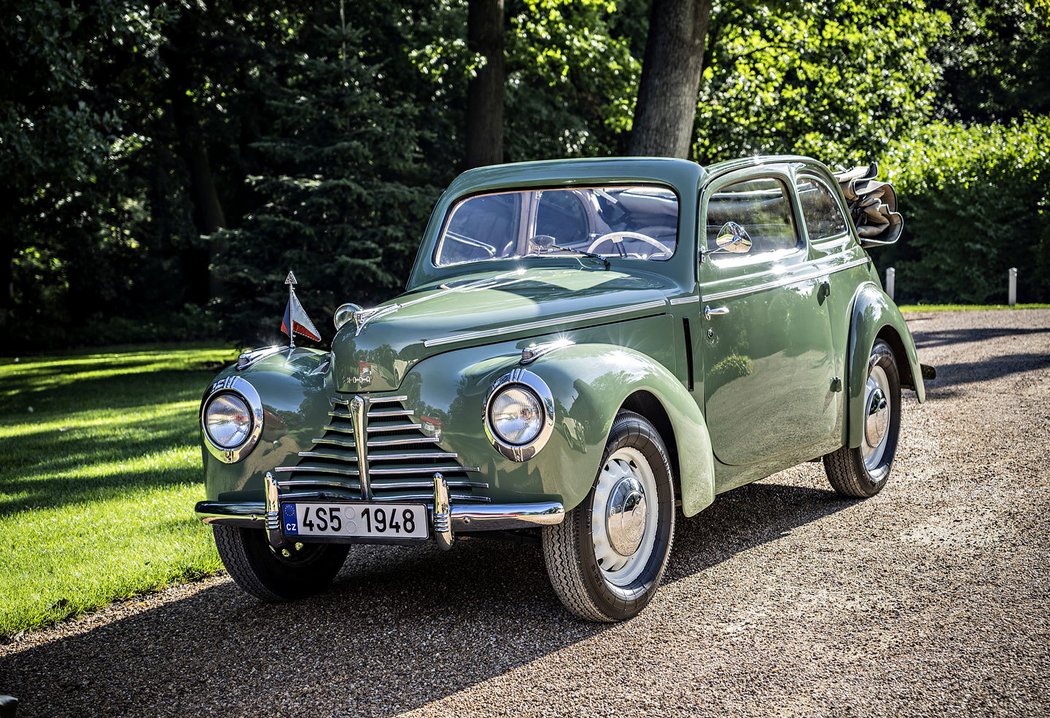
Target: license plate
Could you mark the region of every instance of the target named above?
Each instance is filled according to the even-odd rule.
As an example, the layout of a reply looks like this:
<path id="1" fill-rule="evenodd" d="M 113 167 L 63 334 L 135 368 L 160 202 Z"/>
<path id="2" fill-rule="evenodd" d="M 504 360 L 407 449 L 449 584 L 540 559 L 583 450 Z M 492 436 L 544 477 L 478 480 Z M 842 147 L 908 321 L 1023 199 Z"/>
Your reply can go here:
<path id="1" fill-rule="evenodd" d="M 358 503 L 337 503 L 297 502 L 282 504 L 282 524 L 284 535 L 291 536 L 349 537 L 367 537 L 393 539 L 426 539 L 429 534 L 427 511 L 425 505 Z"/>

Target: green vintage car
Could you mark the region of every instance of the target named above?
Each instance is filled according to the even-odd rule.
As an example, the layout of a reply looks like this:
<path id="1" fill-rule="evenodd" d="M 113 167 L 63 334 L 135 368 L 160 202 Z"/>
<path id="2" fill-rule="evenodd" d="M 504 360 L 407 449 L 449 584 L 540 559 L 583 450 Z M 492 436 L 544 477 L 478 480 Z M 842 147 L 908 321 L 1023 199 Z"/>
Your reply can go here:
<path id="1" fill-rule="evenodd" d="M 567 609 L 588 620 L 615 621 L 634 616 L 652 600 L 667 563 L 677 520 L 697 516 L 721 493 L 821 456 L 832 488 L 848 497 L 870 497 L 886 486 L 897 447 L 903 386 L 924 400 L 923 376 L 912 337 L 897 307 L 883 289 L 864 246 L 892 240 L 860 237 L 857 220 L 875 201 L 849 204 L 837 178 L 812 158 L 755 157 L 703 167 L 685 160 L 654 158 L 589 159 L 511 164 L 462 173 L 437 202 L 403 295 L 368 310 L 349 304 L 337 309 L 331 350 L 276 346 L 247 353 L 214 380 L 200 407 L 207 500 L 196 505 L 197 516 L 212 526 L 221 558 L 238 585 L 263 600 L 291 600 L 320 591 L 334 578 L 354 543 L 436 544 L 444 549 L 474 532 L 501 531 L 537 535 L 553 587 Z"/>

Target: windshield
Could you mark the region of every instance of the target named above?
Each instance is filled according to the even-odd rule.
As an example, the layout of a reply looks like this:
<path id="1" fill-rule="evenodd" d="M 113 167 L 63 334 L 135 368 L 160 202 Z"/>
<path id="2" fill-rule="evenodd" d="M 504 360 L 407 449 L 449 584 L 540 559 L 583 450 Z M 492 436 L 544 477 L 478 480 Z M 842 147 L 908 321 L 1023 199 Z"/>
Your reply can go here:
<path id="1" fill-rule="evenodd" d="M 672 190 L 655 186 L 608 186 L 604 187 L 515 191 L 478 195 L 462 200 L 452 208 L 435 254 L 435 266 L 528 256 L 567 256 L 586 254 L 647 260 L 664 261 L 673 255 L 677 243 L 678 199 Z"/>

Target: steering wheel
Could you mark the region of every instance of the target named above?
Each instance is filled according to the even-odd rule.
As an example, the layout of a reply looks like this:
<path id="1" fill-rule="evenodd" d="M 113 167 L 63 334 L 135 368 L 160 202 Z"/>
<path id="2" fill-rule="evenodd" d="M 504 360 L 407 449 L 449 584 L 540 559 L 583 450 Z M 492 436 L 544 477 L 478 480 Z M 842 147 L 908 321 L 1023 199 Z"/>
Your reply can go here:
<path id="1" fill-rule="evenodd" d="M 586 250 L 593 253 L 597 247 L 608 241 L 618 245 L 622 244 L 624 239 L 636 239 L 654 247 L 669 257 L 673 254 L 673 250 L 661 242 L 649 236 L 639 232 L 629 231 L 614 231 L 605 234 L 595 239 Z"/>

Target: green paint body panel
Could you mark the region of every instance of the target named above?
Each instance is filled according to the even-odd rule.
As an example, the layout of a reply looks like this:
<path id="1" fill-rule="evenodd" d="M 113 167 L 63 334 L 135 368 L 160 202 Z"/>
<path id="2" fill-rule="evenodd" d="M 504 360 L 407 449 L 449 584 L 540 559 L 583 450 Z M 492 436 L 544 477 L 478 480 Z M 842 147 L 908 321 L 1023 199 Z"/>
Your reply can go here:
<path id="1" fill-rule="evenodd" d="M 405 408 L 442 426 L 439 449 L 457 453 L 461 464 L 478 468 L 491 502 L 561 501 L 568 511 L 581 503 L 591 489 L 613 420 L 626 401 L 642 393 L 660 409 L 672 434 L 664 439 L 675 451 L 683 514 L 694 515 L 710 504 L 717 494 L 860 440 L 865 363 L 876 337 L 893 331 L 903 356 L 897 357 L 921 401 L 925 396 L 913 340 L 900 313 L 880 287 L 877 275 L 853 232 L 833 242 L 811 243 L 801 222 L 799 251 L 769 266 L 728 257 L 698 259 L 698 240 L 709 194 L 727 182 L 758 175 L 778 176 L 792 186 L 798 170 L 831 178 L 825 167 L 801 157 L 746 159 L 705 168 L 681 160 L 646 158 L 535 162 L 470 170 L 457 178 L 437 202 L 404 294 L 384 304 L 359 331 L 352 321 L 337 333 L 330 353 L 302 348 L 269 357 L 242 371 L 228 367 L 218 378 L 235 374 L 253 383 L 263 400 L 265 416 L 261 442 L 242 462 L 226 465 L 203 450 L 208 499 L 216 501 L 263 501 L 263 476 L 276 467 L 294 465 L 327 425 L 333 398 L 361 392 L 405 396 Z M 608 270 L 601 261 L 565 256 L 485 261 L 437 268 L 431 258 L 450 209 L 461 198 L 498 189 L 655 183 L 673 189 L 679 199 L 678 243 L 674 255 L 664 262 L 611 257 Z M 517 366 L 527 345 L 562 338 L 575 343 L 542 356 L 527 367 L 547 383 L 555 399 L 555 430 L 548 444 L 532 459 L 519 463 L 505 457 L 490 444 L 483 429 L 483 401 L 495 380 Z M 725 306 L 728 315 L 704 317 L 706 306 Z M 791 194 L 795 215 L 801 217 L 797 196 Z"/>

